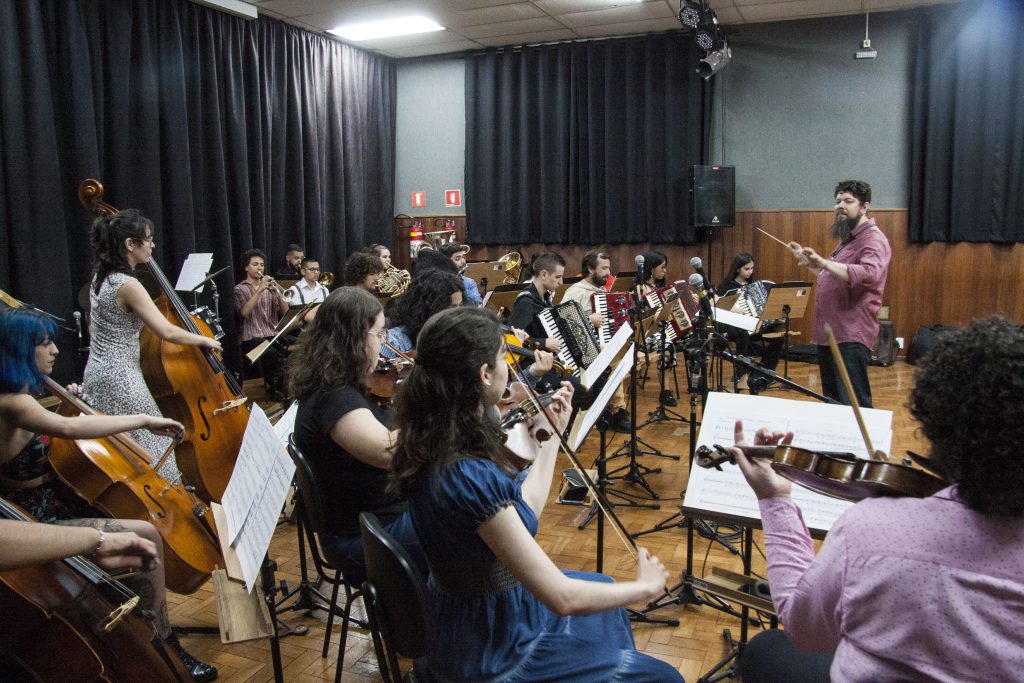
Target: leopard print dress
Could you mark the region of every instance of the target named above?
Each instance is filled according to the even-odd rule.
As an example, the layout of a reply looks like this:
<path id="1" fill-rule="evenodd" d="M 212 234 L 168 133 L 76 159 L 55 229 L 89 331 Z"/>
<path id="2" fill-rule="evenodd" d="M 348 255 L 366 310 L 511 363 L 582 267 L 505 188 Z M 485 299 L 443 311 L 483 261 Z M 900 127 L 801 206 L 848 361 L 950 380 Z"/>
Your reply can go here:
<path id="1" fill-rule="evenodd" d="M 144 323 L 135 312 L 120 309 L 116 301 L 117 291 L 132 277 L 123 273 L 111 273 L 96 294 L 94 284 L 90 286 L 90 327 L 91 343 L 89 359 L 84 374 L 83 389 L 90 404 L 104 413 L 118 415 L 142 413 L 157 416 L 162 415 L 146 383 L 140 367 L 140 346 L 139 335 Z M 131 436 L 156 459 L 160 458 L 171 444 L 171 438 L 154 435 L 146 429 L 130 431 Z M 165 462 L 159 473 L 168 480 L 174 480 L 180 475 L 173 453 Z"/>

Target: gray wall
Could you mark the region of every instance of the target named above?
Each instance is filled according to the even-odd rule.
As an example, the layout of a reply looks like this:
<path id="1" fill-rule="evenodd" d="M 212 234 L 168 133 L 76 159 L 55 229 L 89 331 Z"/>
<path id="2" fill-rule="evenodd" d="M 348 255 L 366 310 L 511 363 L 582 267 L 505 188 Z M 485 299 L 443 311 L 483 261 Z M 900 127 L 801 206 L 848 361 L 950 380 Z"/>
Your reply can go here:
<path id="1" fill-rule="evenodd" d="M 714 77 L 715 105 L 712 126 L 711 162 L 736 166 L 737 208 L 829 208 L 835 182 L 848 178 L 864 179 L 873 186 L 873 207 L 902 209 L 908 205 L 910 33 L 914 12 L 874 13 L 870 21 L 871 41 L 879 53 L 877 60 L 855 60 L 853 56 L 864 36 L 864 15 L 735 27 L 730 30 L 733 60 Z M 450 58 L 399 65 L 395 212 L 408 213 L 464 213 L 463 209 L 445 209 L 442 193 L 446 188 L 463 188 L 465 142 L 463 61 Z M 428 191 L 428 207 L 414 212 L 409 208 L 412 190 Z"/>
<path id="2" fill-rule="evenodd" d="M 853 56 L 864 36 L 864 15 L 738 27 L 732 35 L 733 59 L 714 79 L 715 105 L 712 127 L 712 163 L 736 166 L 737 208 L 828 208 L 835 182 L 848 178 L 862 179 L 872 184 L 874 208 L 902 208 L 908 206 L 911 13 L 874 13 L 870 19 L 871 46 L 879 51 L 877 59 L 857 60 Z"/>
<path id="3" fill-rule="evenodd" d="M 465 211 L 464 164 L 465 142 L 464 63 L 461 59 L 448 58 L 435 61 L 399 63 L 397 71 L 397 96 L 395 212 L 413 215 L 463 215 Z M 462 208 L 445 208 L 444 192 L 451 189 L 462 189 Z M 426 208 L 411 209 L 411 193 L 415 191 L 426 191 Z"/>

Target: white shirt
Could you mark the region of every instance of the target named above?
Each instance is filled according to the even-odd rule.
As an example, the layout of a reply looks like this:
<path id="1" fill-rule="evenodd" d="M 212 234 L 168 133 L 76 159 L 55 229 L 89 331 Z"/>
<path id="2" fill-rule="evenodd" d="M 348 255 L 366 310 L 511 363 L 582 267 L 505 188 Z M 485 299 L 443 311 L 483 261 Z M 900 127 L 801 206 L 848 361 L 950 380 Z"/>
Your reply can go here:
<path id="1" fill-rule="evenodd" d="M 289 290 L 295 292 L 289 302 L 292 305 L 302 305 L 313 302 L 323 303 L 328 294 L 327 288 L 318 282 L 314 282 L 312 288 L 308 285 L 307 281 L 303 278 L 290 287 Z"/>

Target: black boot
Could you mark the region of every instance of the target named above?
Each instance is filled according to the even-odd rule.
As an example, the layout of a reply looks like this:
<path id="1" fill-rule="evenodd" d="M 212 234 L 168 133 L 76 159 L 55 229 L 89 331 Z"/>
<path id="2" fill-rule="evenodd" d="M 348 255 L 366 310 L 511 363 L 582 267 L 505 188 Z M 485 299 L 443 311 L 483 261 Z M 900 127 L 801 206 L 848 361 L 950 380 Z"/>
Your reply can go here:
<path id="1" fill-rule="evenodd" d="M 185 650 L 179 641 L 176 635 L 172 634 L 165 641 L 172 651 L 176 654 L 190 674 L 192 680 L 196 683 L 203 683 L 217 679 L 218 672 L 216 668 L 198 660 Z"/>

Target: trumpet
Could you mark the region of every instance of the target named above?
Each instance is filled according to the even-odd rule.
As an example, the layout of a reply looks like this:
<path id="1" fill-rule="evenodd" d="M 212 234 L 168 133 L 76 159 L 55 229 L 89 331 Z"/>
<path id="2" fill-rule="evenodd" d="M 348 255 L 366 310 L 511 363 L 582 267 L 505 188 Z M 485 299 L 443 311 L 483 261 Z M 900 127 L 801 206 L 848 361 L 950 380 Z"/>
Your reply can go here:
<path id="1" fill-rule="evenodd" d="M 263 276 L 263 278 L 267 283 L 269 287 L 273 289 L 276 293 L 287 301 L 294 297 L 294 292 L 281 286 L 275 279 L 269 276 Z"/>

